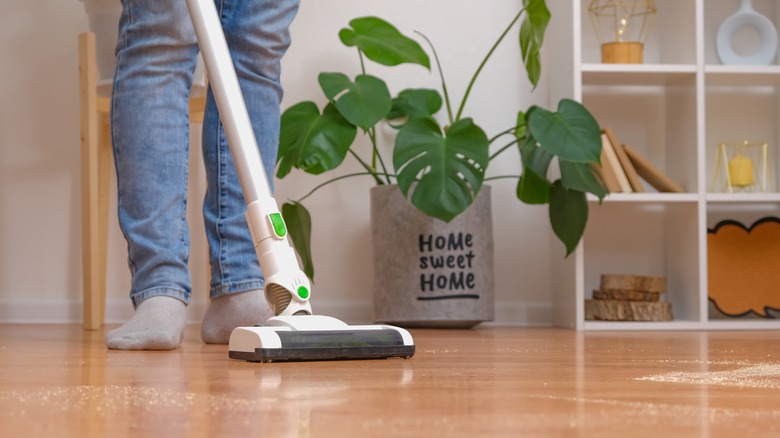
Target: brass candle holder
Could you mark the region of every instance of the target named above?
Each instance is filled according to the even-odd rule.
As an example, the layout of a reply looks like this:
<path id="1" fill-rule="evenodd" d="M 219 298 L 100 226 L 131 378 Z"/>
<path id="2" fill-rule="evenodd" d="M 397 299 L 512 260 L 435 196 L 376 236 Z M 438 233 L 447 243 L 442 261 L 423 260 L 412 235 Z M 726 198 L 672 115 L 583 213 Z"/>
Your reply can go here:
<path id="1" fill-rule="evenodd" d="M 771 178 L 771 171 L 768 156 L 768 144 L 764 141 L 754 141 L 745 140 L 737 141 L 723 142 L 717 145 L 715 164 L 713 175 L 712 191 L 729 193 L 742 192 L 769 192 L 774 190 Z"/>

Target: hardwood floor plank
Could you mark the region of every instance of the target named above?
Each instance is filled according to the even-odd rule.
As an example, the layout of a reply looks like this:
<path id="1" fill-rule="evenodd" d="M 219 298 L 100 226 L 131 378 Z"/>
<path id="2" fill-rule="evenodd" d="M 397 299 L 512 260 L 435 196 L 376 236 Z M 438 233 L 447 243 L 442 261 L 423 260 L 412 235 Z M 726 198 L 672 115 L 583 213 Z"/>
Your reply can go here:
<path id="1" fill-rule="evenodd" d="M 227 346 L 202 344 L 198 326 L 188 326 L 182 347 L 168 352 L 108 351 L 103 344 L 103 331 L 84 331 L 77 325 L 0 325 L 0 436 L 209 436 L 378 437 L 481 436 L 665 436 L 778 436 L 780 432 L 780 340 L 777 332 L 578 332 L 549 328 L 480 328 L 469 330 L 413 330 L 418 353 L 411 359 L 259 364 L 227 359 Z"/>

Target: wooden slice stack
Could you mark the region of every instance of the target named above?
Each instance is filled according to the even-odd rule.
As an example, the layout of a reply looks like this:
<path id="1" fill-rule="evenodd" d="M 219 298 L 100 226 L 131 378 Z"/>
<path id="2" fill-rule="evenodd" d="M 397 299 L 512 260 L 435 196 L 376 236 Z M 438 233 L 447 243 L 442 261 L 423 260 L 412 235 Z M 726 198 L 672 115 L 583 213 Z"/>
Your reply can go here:
<path id="1" fill-rule="evenodd" d="M 593 300 L 585 300 L 585 320 L 622 321 L 668 321 L 673 320 L 671 302 L 661 301 L 661 297 L 666 291 L 666 277 L 661 277 L 630 275 L 615 275 L 603 274 L 601 278 L 600 289 L 593 291 Z"/>

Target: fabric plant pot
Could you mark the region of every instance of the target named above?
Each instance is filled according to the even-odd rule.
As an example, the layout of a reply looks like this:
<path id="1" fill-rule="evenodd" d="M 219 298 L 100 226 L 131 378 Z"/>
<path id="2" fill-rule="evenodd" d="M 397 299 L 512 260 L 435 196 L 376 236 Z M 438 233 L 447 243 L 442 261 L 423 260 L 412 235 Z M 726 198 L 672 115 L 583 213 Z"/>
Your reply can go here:
<path id="1" fill-rule="evenodd" d="M 406 327 L 445 328 L 469 328 L 494 318 L 494 251 L 490 187 L 484 186 L 472 205 L 449 223 L 425 215 L 404 198 L 398 187 L 393 184 L 371 188 L 371 220 L 373 243 L 374 320 Z"/>

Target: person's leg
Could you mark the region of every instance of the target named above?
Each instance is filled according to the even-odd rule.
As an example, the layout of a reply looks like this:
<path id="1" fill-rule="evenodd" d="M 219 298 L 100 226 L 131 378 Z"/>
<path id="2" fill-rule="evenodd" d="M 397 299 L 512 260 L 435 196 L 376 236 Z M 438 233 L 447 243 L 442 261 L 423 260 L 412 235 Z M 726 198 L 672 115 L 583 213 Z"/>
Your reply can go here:
<path id="1" fill-rule="evenodd" d="M 208 188 L 204 203 L 204 218 L 210 250 L 211 274 L 210 303 L 202 325 L 202 339 L 208 343 L 228 343 L 230 332 L 236 327 L 263 323 L 272 315 L 262 292 L 264 281 L 245 219 L 246 207 L 234 165 L 219 118 L 213 96 L 209 90 L 204 122 L 203 141 L 203 153 L 207 171 Z M 280 105 L 282 96 L 280 80 L 280 61 L 290 44 L 289 27 L 298 9 L 299 0 L 217 0 L 216 2 L 231 53 L 267 175 L 271 180 L 276 160 L 279 132 Z"/>
<path id="2" fill-rule="evenodd" d="M 185 306 L 190 300 L 191 287 L 187 263 L 189 255 L 189 233 L 186 221 L 186 208 L 189 140 L 188 99 L 197 52 L 197 46 L 185 2 L 180 0 L 122 0 L 123 10 L 120 22 L 111 113 L 111 127 L 117 178 L 119 223 L 128 244 L 128 261 L 132 276 L 130 296 L 136 311 L 132 319 L 106 336 L 106 346 L 117 349 L 172 349 L 180 345 L 185 319 Z"/>

